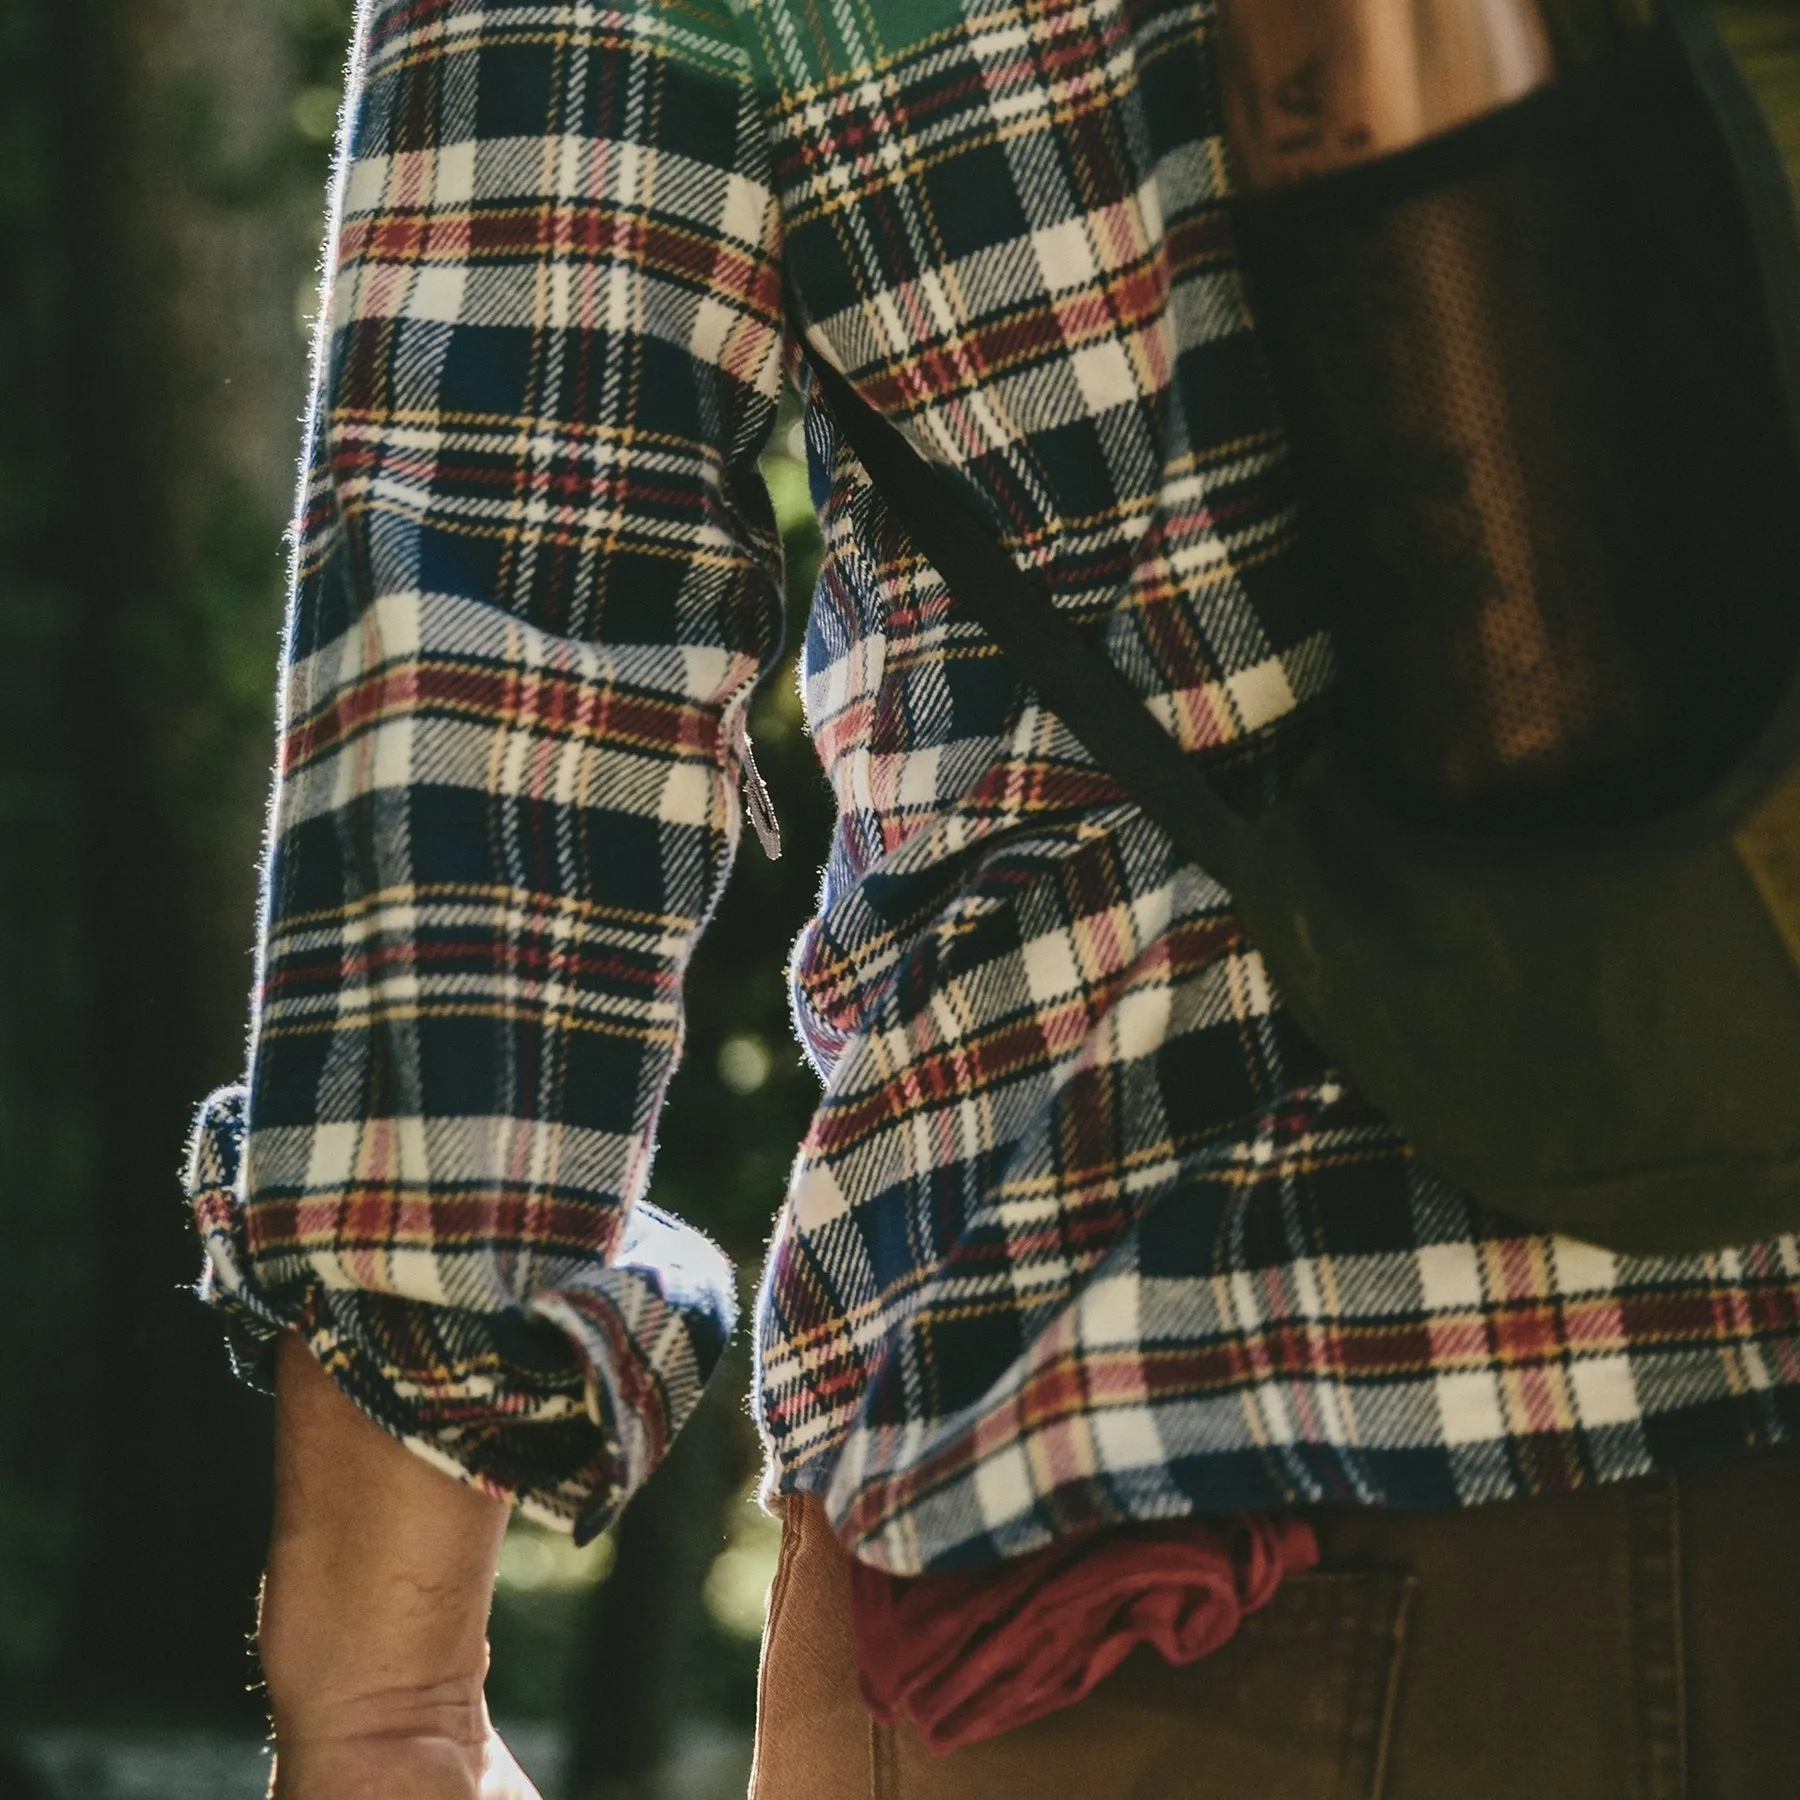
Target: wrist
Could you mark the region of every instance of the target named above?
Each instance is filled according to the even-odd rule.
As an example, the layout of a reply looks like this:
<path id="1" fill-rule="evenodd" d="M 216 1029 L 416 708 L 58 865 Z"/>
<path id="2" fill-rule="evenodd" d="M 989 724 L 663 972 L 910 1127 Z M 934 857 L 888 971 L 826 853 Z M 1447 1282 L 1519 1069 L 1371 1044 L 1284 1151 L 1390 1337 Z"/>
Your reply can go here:
<path id="1" fill-rule="evenodd" d="M 410 1682 L 387 1685 L 300 1681 L 283 1688 L 270 1681 L 270 1712 L 280 1756 L 291 1767 L 298 1758 L 313 1766 L 342 1759 L 347 1766 L 364 1756 L 397 1761 L 429 1756 L 450 1768 L 479 1769 L 482 1752 L 492 1730 L 479 1680 L 459 1677 L 429 1687 Z"/>
<path id="2" fill-rule="evenodd" d="M 466 1745 L 438 1739 L 396 1738 L 329 1741 L 290 1735 L 279 1738 L 272 1800 L 478 1800 L 487 1757 L 485 1744 Z"/>
<path id="3" fill-rule="evenodd" d="M 503 1503 L 458 1483 L 410 1452 L 357 1412 L 295 1336 L 278 1347 L 276 1512 L 260 1614 L 259 1645 L 279 1740 L 393 1739 L 421 1735 L 459 1745 L 479 1746 L 488 1732 L 481 1691 L 487 1667 L 486 1624 L 507 1510 Z"/>
<path id="4" fill-rule="evenodd" d="M 277 1739 L 374 1739 L 424 1736 L 475 1746 L 488 1730 L 483 1693 L 487 1669 L 486 1601 L 455 1593 L 423 1594 L 378 1560 L 370 1566 L 339 1560 L 308 1537 L 273 1542 L 259 1607 L 258 1649 Z"/>

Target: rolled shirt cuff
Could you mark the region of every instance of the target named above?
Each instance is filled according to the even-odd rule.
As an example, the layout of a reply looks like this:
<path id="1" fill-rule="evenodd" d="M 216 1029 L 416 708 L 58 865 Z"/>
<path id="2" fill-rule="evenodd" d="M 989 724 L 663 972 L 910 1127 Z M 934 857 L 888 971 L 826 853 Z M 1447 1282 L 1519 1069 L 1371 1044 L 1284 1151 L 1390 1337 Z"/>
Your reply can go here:
<path id="1" fill-rule="evenodd" d="M 270 1386 L 273 1345 L 283 1331 L 295 1330 L 359 1409 L 428 1462 L 585 1541 L 603 1530 L 657 1466 L 699 1398 L 737 1322 L 735 1270 L 716 1246 L 692 1228 L 641 1201 L 630 1210 L 617 1252 L 493 1312 L 426 1303 L 387 1292 L 332 1286 L 319 1279 L 263 1282 L 248 1247 L 242 1178 L 248 1092 L 239 1084 L 209 1095 L 195 1120 L 185 1182 L 205 1253 L 198 1295 L 224 1315 L 234 1368 L 254 1385 Z"/>

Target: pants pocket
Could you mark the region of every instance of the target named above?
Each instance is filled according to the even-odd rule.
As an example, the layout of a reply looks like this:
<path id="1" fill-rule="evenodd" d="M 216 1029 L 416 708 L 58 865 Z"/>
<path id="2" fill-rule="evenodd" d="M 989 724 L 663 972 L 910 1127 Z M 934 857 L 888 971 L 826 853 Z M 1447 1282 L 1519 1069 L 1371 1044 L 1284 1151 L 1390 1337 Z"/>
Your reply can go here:
<path id="1" fill-rule="evenodd" d="M 998 1739 L 935 1759 L 906 1727 L 876 1727 L 873 1747 L 875 1800 L 1185 1800 L 1380 1800 L 1413 1578 L 1399 1570 L 1369 1569 L 1296 1576 L 1217 1653 L 1185 1668 L 1171 1669 L 1151 1652 L 1141 1651 L 1081 1704 Z"/>

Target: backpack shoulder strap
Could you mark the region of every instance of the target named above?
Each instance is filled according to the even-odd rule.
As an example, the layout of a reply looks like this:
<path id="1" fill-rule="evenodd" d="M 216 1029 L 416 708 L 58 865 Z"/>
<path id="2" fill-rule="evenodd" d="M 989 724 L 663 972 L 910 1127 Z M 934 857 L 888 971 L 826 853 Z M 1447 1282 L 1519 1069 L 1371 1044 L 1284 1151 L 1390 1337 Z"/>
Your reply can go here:
<path id="1" fill-rule="evenodd" d="M 1158 724 L 1140 696 L 1098 645 L 1059 611 L 1047 593 L 1018 567 L 967 498 L 914 451 L 895 427 L 858 395 L 846 378 L 801 338 L 806 357 L 836 420 L 890 510 L 948 587 L 955 605 L 981 625 L 1043 701 L 1185 855 L 1230 887 L 1244 855 L 1245 822 Z"/>

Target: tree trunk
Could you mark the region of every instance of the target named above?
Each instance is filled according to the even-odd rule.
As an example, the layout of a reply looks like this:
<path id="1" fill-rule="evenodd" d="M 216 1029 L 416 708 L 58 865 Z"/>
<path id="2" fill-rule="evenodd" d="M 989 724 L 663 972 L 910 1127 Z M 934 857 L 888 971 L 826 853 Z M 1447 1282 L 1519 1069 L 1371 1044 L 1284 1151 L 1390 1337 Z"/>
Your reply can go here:
<path id="1" fill-rule="evenodd" d="M 12 143 L 0 149 L 0 191 L 25 220 L 25 255 L 0 257 L 0 340 L 15 352 L 0 370 L 0 656 L 8 691 L 0 747 L 0 1226 L 6 1234 L 0 1331 L 0 1534 L 33 1550 L 40 1627 L 17 1661 L 57 1670 L 60 1702 L 192 1714 L 245 1705 L 245 1640 L 267 1519 L 267 1408 L 228 1381 L 217 1329 L 185 1295 L 198 1255 L 174 1181 L 187 1122 L 202 1093 L 240 1070 L 257 849 L 267 775 L 283 557 L 305 376 L 295 297 L 316 258 L 323 173 L 289 120 L 297 80 L 282 0 L 0 0 Z M 0 1623 L 0 1658 L 18 1634 Z"/>

